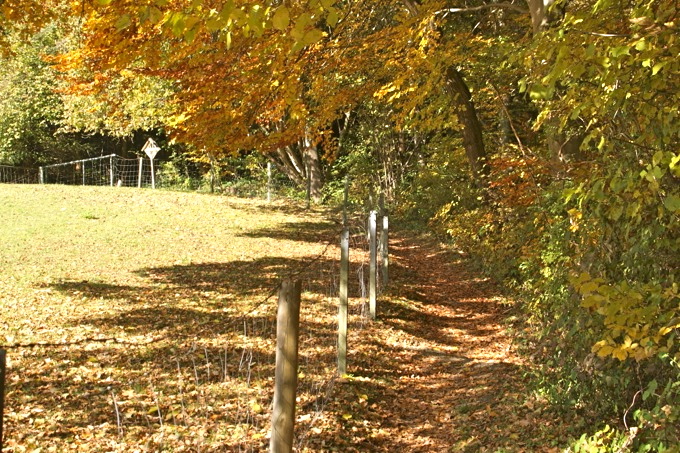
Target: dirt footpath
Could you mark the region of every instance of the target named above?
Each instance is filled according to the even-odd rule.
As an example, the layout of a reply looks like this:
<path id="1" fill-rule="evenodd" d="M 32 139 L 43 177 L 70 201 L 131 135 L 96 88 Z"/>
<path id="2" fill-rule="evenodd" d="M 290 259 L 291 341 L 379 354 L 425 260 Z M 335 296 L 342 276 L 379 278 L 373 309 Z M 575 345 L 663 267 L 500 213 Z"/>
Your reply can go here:
<path id="1" fill-rule="evenodd" d="M 354 330 L 350 338 L 349 378 L 338 382 L 331 408 L 337 417 L 337 429 L 330 438 L 323 436 L 311 440 L 310 449 L 367 452 L 551 451 L 550 421 L 538 420 L 540 413 L 525 385 L 526 366 L 513 351 L 512 341 L 503 324 L 503 300 L 493 283 L 471 271 L 465 260 L 455 252 L 447 250 L 431 239 L 402 234 L 391 240 L 390 288 L 378 300 L 378 322 L 367 322 L 362 330 Z"/>

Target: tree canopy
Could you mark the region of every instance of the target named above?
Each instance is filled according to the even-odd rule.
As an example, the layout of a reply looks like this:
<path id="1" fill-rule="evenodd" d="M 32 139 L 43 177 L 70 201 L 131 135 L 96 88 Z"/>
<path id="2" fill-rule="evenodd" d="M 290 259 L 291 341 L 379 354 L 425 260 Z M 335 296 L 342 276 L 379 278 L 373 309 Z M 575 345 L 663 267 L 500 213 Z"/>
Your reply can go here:
<path id="1" fill-rule="evenodd" d="M 401 214 L 418 218 L 469 251 L 486 258 L 487 270 L 516 291 L 534 356 L 544 358 L 544 372 L 556 382 L 569 382 L 562 401 L 585 405 L 605 418 L 616 418 L 617 407 L 635 407 L 638 426 L 647 432 L 634 440 L 653 449 L 678 439 L 672 428 L 680 415 L 679 375 L 680 347 L 679 263 L 680 167 L 680 59 L 678 5 L 672 0 L 536 0 L 500 2 L 433 0 L 275 0 L 258 2 L 242 0 L 53 0 L 49 1 L 5 0 L 1 5 L 4 47 L 17 64 L 2 69 L 0 113 L 2 148 L 29 154 L 48 141 L 53 129 L 125 136 L 137 130 L 162 129 L 204 160 L 256 151 L 272 161 L 299 185 L 309 181 L 315 198 L 331 197 L 339 179 L 350 173 L 361 196 L 382 191 Z M 23 46 L 20 37 L 39 41 L 56 28 L 67 42 L 37 51 Z M 621 398 L 609 406 L 598 397 L 615 392 Z M 635 394 L 654 387 L 637 407 Z M 31 91 L 16 82 L 29 79 Z"/>

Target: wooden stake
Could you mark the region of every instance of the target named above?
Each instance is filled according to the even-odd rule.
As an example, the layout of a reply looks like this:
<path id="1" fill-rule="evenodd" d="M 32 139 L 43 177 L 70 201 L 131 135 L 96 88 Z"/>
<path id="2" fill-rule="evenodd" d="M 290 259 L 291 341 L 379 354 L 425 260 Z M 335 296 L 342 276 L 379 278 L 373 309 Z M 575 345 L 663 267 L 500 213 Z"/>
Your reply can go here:
<path id="1" fill-rule="evenodd" d="M 376 218 L 377 214 L 376 211 L 371 211 L 369 217 L 369 306 L 370 316 L 372 319 L 376 319 L 377 292 L 376 289 L 377 254 L 376 231 Z"/>
<path id="2" fill-rule="evenodd" d="M 382 283 L 383 287 L 387 287 L 389 282 L 389 258 L 388 241 L 389 221 L 388 216 L 383 216 L 382 221 L 382 227 L 380 239 L 381 245 L 381 255 Z"/>
<path id="3" fill-rule="evenodd" d="M 138 183 L 137 187 L 140 188 L 142 187 L 142 179 L 143 163 L 143 159 L 141 156 L 139 159 L 138 178 Z"/>
<path id="4" fill-rule="evenodd" d="M 6 351 L 1 349 L 0 350 L 0 453 L 2 452 L 3 446 L 3 429 L 4 407 L 5 384 L 6 368 Z"/>
<path id="5" fill-rule="evenodd" d="M 338 374 L 343 377 L 347 372 L 347 337 L 348 315 L 348 285 L 349 263 L 349 230 L 346 226 L 341 233 L 341 257 L 340 276 L 339 299 L 338 328 Z"/>
<path id="6" fill-rule="evenodd" d="M 110 186 L 113 187 L 114 185 L 114 155 L 112 155 L 109 160 L 110 160 L 109 165 Z"/>
<path id="7" fill-rule="evenodd" d="M 275 385 L 272 419 L 272 430 L 270 442 L 270 453 L 290 453 L 293 449 L 298 360 L 299 315 L 300 309 L 301 281 L 284 280 L 279 294 L 277 318 L 277 339 Z"/>
<path id="8" fill-rule="evenodd" d="M 155 189 L 155 179 L 154 160 L 150 158 L 151 179 L 152 185 L 152 189 Z"/>
<path id="9" fill-rule="evenodd" d="M 345 177 L 344 188 L 343 211 L 343 216 L 342 220 L 343 224 L 343 227 L 346 227 L 348 222 L 348 204 L 349 182 L 349 177 L 347 176 Z"/>

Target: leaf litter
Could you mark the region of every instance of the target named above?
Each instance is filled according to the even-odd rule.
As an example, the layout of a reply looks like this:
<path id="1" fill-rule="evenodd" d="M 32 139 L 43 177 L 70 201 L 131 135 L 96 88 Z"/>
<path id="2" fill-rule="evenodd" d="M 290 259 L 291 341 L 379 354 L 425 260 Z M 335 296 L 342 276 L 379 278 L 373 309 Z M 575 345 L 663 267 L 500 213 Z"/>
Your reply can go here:
<path id="1" fill-rule="evenodd" d="M 353 236 L 348 375 L 337 378 L 335 368 L 339 228 L 331 211 L 320 209 L 308 211 L 294 205 L 193 194 L 127 189 L 38 186 L 4 186 L 0 198 L 0 214 L 13 220 L 0 226 L 3 256 L 0 266 L 0 343 L 8 349 L 9 364 L 5 416 L 5 450 L 9 452 L 64 451 L 267 451 L 273 391 L 277 284 L 284 275 L 303 279 L 296 451 L 545 451 L 564 442 L 564 427 L 545 411 L 545 403 L 528 394 L 525 376 L 528 366 L 515 354 L 502 322 L 502 299 L 492 283 L 471 272 L 462 258 L 429 239 L 401 230 L 391 238 L 391 283 L 379 296 L 377 322 L 366 319 L 365 285 L 367 280 L 365 234 L 357 227 Z"/>

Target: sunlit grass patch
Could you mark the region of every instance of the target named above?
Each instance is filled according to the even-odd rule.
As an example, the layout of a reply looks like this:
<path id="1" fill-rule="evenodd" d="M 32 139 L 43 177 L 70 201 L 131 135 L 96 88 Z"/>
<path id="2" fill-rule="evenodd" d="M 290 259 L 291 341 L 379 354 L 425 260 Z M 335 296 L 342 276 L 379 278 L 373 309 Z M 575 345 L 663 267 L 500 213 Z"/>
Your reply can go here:
<path id="1" fill-rule="evenodd" d="M 299 394 L 300 430 L 309 429 L 322 408 L 334 371 L 334 286 L 329 275 L 337 264 L 329 255 L 329 241 L 335 242 L 334 226 L 326 221 L 324 212 L 305 211 L 294 207 L 204 195 L 118 188 L 38 186 L 3 186 L 0 196 L 0 239 L 3 253 L 0 263 L 0 343 L 10 346 L 5 430 L 7 451 L 31 451 L 36 448 L 129 451 L 137 449 L 179 451 L 263 450 L 267 442 L 274 372 L 276 288 L 282 276 L 297 273 L 304 279 Z"/>

